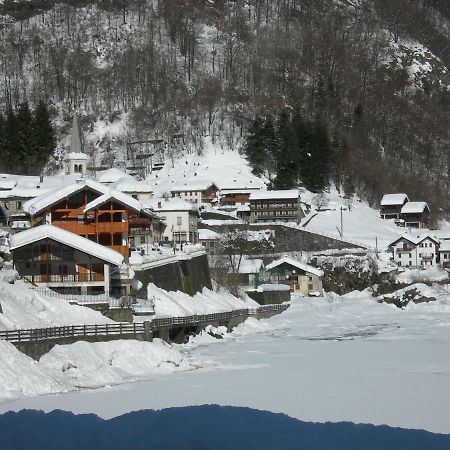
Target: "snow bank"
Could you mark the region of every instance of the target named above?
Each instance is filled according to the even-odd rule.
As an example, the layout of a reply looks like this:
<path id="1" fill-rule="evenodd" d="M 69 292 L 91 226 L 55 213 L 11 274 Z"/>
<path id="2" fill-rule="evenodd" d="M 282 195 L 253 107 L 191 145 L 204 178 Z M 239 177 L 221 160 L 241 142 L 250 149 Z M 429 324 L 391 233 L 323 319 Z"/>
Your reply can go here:
<path id="1" fill-rule="evenodd" d="M 107 318 L 100 313 L 89 308 L 81 306 L 69 304 L 66 300 L 54 297 L 47 297 L 39 293 L 28 288 L 21 283 L 11 284 L 4 282 L 0 282 L 0 295 L 2 310 L 0 314 L 0 329 L 16 329 L 39 328 L 54 326 L 108 323 L 115 323 L 112 320 Z"/>
<path id="2" fill-rule="evenodd" d="M 11 343 L 0 340 L 0 401 L 4 401 L 8 399 L 26 396 L 34 396 L 68 391 L 67 387 L 52 376 L 34 360 L 18 351 Z"/>
<path id="3" fill-rule="evenodd" d="M 258 303 L 248 298 L 244 300 L 240 299 L 225 291 L 219 292 L 214 292 L 205 288 L 201 293 L 197 293 L 192 297 L 180 291 L 174 292 L 168 292 L 161 289 L 150 283 L 147 289 L 148 299 L 155 304 L 155 316 L 186 316 L 198 314 L 206 314 L 224 312 L 240 309 L 255 308 L 259 307 Z"/>
<path id="4" fill-rule="evenodd" d="M 107 385 L 117 384 L 127 380 L 145 377 L 156 373 L 161 374 L 167 374 L 179 370 L 187 370 L 191 368 L 188 362 L 184 360 L 180 352 L 159 339 L 156 339 L 152 342 L 145 342 L 130 340 L 120 340 L 107 342 L 91 343 L 80 341 L 71 345 L 57 345 L 48 353 L 41 357 L 39 363 L 41 367 L 59 377 L 65 385 L 74 388 L 95 388 Z"/>

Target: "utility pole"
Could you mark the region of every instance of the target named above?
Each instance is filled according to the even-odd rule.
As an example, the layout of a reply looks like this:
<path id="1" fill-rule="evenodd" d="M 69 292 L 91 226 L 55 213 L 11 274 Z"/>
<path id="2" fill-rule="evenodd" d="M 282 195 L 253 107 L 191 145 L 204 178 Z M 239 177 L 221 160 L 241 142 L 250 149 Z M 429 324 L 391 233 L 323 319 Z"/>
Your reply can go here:
<path id="1" fill-rule="evenodd" d="M 343 206 L 341 206 L 340 209 L 340 213 L 341 229 L 340 227 L 341 233 L 341 237 L 342 239 L 344 235 L 343 222 Z"/>

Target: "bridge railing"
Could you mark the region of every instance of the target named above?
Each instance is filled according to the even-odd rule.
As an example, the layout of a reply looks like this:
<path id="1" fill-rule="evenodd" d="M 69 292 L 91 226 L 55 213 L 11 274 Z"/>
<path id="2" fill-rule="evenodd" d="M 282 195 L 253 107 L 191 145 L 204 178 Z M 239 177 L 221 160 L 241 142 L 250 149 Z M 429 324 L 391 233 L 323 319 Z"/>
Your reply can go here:
<path id="1" fill-rule="evenodd" d="M 71 337 L 80 337 L 118 335 L 137 335 L 146 333 L 145 323 L 133 322 L 135 323 L 113 323 L 86 325 L 72 325 L 55 327 L 28 329 L 6 330 L 0 331 L 0 339 L 14 343 L 23 342 L 32 342 L 53 339 L 61 339 Z M 273 305 L 265 305 L 258 308 L 234 310 L 233 311 L 200 315 L 160 318 L 156 318 L 148 322 L 148 331 L 179 326 L 189 326 L 196 325 L 200 323 L 211 323 L 219 321 L 227 321 L 234 317 L 253 316 L 263 312 L 278 311 L 285 311 L 289 306 L 289 304 L 277 304 Z"/>

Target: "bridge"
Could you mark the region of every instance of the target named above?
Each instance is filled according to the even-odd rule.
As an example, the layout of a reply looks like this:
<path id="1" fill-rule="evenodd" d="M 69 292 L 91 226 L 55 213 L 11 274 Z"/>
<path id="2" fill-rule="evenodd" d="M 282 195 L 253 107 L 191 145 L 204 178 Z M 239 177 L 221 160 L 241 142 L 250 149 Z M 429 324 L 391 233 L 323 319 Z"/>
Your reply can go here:
<path id="1" fill-rule="evenodd" d="M 22 352 L 37 360 L 57 344 L 62 345 L 74 343 L 78 341 L 102 342 L 120 339 L 132 339 L 144 341 L 151 341 L 155 338 L 159 338 L 169 342 L 175 342 L 180 343 L 185 342 L 188 336 L 196 334 L 210 325 L 215 326 L 224 326 L 230 330 L 250 317 L 254 317 L 258 319 L 266 318 L 284 311 L 290 306 L 287 302 L 283 304 L 265 305 L 258 308 L 236 310 L 213 314 L 155 318 L 149 321 L 130 323 L 116 323 L 81 325 L 74 325 L 43 328 L 7 330 L 0 331 L 0 339 L 11 343 Z"/>

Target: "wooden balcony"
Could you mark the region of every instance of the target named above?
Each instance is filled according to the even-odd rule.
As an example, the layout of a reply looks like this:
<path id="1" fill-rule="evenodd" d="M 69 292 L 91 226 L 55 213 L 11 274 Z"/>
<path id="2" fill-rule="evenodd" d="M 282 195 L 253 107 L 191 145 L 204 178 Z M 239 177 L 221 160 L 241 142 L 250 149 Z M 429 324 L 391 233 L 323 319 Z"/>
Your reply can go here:
<path id="1" fill-rule="evenodd" d="M 69 283 L 100 282 L 104 282 L 104 276 L 102 273 L 92 272 L 87 273 L 69 274 L 62 275 L 56 274 L 45 274 L 25 276 L 25 278 L 29 279 L 32 283 Z"/>
<path id="2" fill-rule="evenodd" d="M 413 248 L 411 247 L 402 247 L 404 248 L 400 248 L 396 249 L 396 253 L 408 253 L 413 251 Z"/>

